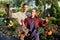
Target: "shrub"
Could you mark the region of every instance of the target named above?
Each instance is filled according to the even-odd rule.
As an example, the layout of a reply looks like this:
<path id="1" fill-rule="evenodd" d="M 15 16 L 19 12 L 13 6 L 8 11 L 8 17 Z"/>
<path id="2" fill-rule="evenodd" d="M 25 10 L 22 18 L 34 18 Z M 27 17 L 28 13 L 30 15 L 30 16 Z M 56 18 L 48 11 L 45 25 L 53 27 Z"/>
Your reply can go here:
<path id="1" fill-rule="evenodd" d="M 0 8 L 0 17 L 6 17 L 6 11 L 5 10 L 1 10 Z"/>

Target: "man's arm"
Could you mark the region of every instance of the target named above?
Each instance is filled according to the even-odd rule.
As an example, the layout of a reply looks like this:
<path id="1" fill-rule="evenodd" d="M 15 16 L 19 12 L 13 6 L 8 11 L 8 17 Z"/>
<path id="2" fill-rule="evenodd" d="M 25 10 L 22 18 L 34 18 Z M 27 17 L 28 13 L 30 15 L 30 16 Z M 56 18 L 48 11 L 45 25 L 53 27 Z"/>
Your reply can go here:
<path id="1" fill-rule="evenodd" d="M 25 26 L 27 27 L 28 26 L 28 22 L 27 17 L 24 21 Z"/>

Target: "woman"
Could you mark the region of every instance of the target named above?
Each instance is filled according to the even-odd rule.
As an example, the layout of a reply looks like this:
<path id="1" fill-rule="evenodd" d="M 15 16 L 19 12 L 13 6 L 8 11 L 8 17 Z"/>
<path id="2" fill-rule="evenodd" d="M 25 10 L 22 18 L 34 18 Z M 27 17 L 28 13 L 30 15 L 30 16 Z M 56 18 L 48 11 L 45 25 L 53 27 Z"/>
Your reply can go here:
<path id="1" fill-rule="evenodd" d="M 37 16 L 37 10 L 36 9 L 32 9 L 31 13 L 31 17 L 26 18 L 24 22 L 26 27 L 29 29 L 29 35 L 30 33 L 29 40 L 40 40 L 39 37 L 38 28 L 39 24 L 43 26 L 47 26 L 46 25 L 48 21 L 49 20 L 43 21 L 39 18 Z"/>

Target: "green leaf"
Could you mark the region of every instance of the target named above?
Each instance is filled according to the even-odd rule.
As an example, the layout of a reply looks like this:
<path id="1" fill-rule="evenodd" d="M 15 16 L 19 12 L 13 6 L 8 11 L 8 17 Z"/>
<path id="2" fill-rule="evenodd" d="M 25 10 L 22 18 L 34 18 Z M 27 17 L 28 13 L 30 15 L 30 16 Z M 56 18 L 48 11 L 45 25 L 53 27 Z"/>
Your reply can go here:
<path id="1" fill-rule="evenodd" d="M 54 17 L 50 17 L 50 20 L 52 20 L 56 21 L 56 18 Z"/>
<path id="2" fill-rule="evenodd" d="M 0 26 L 5 26 L 5 23 L 1 21 L 0 22 Z"/>
<path id="3" fill-rule="evenodd" d="M 39 27 L 38 30 L 39 34 L 44 33 L 44 29 L 41 27 Z"/>

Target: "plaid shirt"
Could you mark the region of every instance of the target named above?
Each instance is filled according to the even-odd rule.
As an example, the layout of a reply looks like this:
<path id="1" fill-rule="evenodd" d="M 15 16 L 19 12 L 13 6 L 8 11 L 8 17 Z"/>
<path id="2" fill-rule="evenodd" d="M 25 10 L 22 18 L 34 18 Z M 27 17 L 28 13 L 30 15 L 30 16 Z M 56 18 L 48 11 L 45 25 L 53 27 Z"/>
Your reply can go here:
<path id="1" fill-rule="evenodd" d="M 39 25 L 46 26 L 46 21 L 41 20 L 40 18 L 35 17 L 33 18 L 30 17 L 26 18 L 24 22 L 27 28 L 29 27 L 28 21 L 31 20 L 29 21 L 33 21 L 34 19 L 35 23 L 35 28 L 38 29 Z"/>

